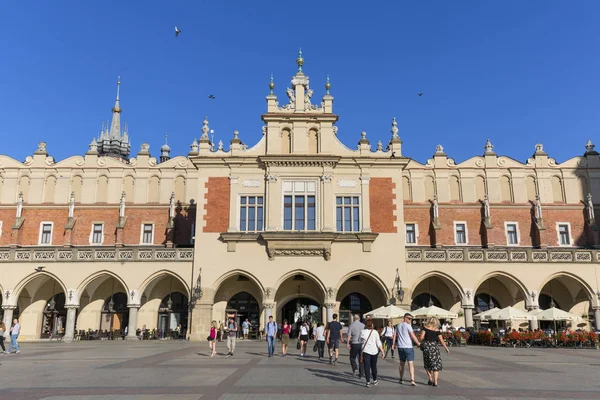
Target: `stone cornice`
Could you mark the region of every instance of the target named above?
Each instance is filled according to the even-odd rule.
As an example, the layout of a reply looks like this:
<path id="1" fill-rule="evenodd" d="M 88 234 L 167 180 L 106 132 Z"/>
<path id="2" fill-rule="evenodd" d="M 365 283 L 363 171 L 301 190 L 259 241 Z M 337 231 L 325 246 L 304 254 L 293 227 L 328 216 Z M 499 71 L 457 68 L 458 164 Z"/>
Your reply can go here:
<path id="1" fill-rule="evenodd" d="M 19 248 L 15 249 L 9 248 L 0 248 L 0 263 L 21 262 L 108 262 L 112 261 L 125 262 L 129 261 L 138 262 L 142 261 L 151 262 L 179 262 L 183 261 L 192 262 L 193 256 L 194 248 L 182 248 L 170 249 L 162 247 L 155 248 L 127 247 L 116 248 L 111 246 L 104 247 L 75 247 L 71 248 L 55 247 L 41 247 Z"/>
<path id="2" fill-rule="evenodd" d="M 309 155 L 294 155 L 290 156 L 260 156 L 258 160 L 266 166 L 281 167 L 316 167 L 324 166 L 335 167 L 341 158 L 340 156 L 316 155 L 309 156 Z"/>
<path id="3" fill-rule="evenodd" d="M 533 263 L 547 262 L 556 263 L 593 263 L 600 262 L 600 250 L 592 249 L 565 248 L 535 249 L 524 247 L 495 247 L 492 249 L 488 249 L 472 246 L 451 247 L 435 249 L 429 247 L 419 246 L 406 246 L 406 262 L 470 262 L 477 263 L 488 262 Z"/>
<path id="4" fill-rule="evenodd" d="M 348 242 L 361 243 L 364 252 L 370 252 L 372 243 L 374 242 L 378 235 L 377 233 L 346 233 L 324 232 L 273 232 L 255 233 L 233 232 L 226 232 L 220 234 L 220 240 L 227 244 L 227 250 L 230 252 L 236 252 L 236 243 L 243 242 L 257 242 L 262 243 L 266 246 L 267 254 L 271 260 L 278 256 L 321 256 L 328 260 L 331 258 L 331 245 L 335 242 Z"/>

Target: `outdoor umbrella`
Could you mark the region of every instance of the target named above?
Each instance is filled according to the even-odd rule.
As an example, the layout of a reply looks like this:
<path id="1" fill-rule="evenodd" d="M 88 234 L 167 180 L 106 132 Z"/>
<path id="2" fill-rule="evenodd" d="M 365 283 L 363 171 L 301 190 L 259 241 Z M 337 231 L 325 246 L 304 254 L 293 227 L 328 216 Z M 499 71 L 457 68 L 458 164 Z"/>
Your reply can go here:
<path id="1" fill-rule="evenodd" d="M 580 320 L 581 318 L 579 316 L 554 307 L 544 310 L 536 310 L 532 312 L 536 319 L 544 321 L 567 321 Z"/>
<path id="2" fill-rule="evenodd" d="M 419 318 L 421 319 L 431 317 L 436 317 L 439 319 L 453 319 L 458 317 L 457 314 L 447 310 L 432 305 L 428 307 L 422 307 L 418 309 L 411 312 L 411 313 L 415 318 Z"/>
<path id="3" fill-rule="evenodd" d="M 387 306 L 383 306 L 369 312 L 364 315 L 376 319 L 393 319 L 398 318 L 404 316 L 405 313 L 410 312 L 408 311 L 393 305 L 389 305 Z"/>
<path id="4" fill-rule="evenodd" d="M 495 307 L 485 311 L 481 312 L 473 316 L 474 319 L 478 319 L 485 320 L 489 319 L 488 316 L 493 313 L 500 310 L 499 308 Z"/>
<path id="5" fill-rule="evenodd" d="M 525 311 L 514 308 L 510 306 L 505 308 L 501 309 L 490 314 L 486 314 L 488 320 L 530 320 L 534 318 L 532 315 Z"/>

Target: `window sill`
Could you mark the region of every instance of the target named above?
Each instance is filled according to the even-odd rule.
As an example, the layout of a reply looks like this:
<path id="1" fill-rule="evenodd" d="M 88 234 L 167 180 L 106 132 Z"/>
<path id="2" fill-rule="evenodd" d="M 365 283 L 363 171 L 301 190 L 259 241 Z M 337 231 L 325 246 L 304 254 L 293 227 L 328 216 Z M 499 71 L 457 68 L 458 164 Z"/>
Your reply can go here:
<path id="1" fill-rule="evenodd" d="M 272 260 L 277 256 L 321 256 L 328 260 L 331 258 L 331 251 L 332 243 L 337 242 L 342 242 L 361 243 L 363 252 L 370 252 L 373 243 L 379 234 L 375 233 L 345 233 L 323 232 L 269 232 L 257 233 L 235 232 L 226 232 L 220 234 L 220 240 L 227 244 L 227 252 L 236 252 L 236 244 L 239 242 L 258 242 L 266 246 L 266 250 L 270 260 Z"/>

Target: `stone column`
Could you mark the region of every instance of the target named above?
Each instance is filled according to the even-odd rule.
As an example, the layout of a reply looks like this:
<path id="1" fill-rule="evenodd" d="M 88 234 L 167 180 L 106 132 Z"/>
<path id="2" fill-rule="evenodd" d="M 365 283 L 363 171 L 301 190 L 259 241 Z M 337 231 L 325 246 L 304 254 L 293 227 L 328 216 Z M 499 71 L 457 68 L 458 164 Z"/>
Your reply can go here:
<path id="1" fill-rule="evenodd" d="M 136 334 L 137 326 L 137 313 L 140 306 L 141 305 L 134 304 L 136 305 L 128 305 L 129 310 L 128 325 L 128 332 L 126 338 L 126 340 L 137 340 L 138 338 Z"/>
<path id="2" fill-rule="evenodd" d="M 328 172 L 323 174 L 320 178 L 321 182 L 322 182 L 321 187 L 323 195 L 324 203 L 331 202 L 335 205 L 334 193 L 332 181 L 332 172 L 328 171 Z M 335 214 L 332 208 L 325 207 L 321 207 L 321 230 L 324 232 L 333 232 L 336 228 Z"/>
<path id="3" fill-rule="evenodd" d="M 262 327 L 259 328 L 264 329 L 269 321 L 269 317 L 273 315 L 273 309 L 275 305 L 271 303 L 263 303 L 264 315 L 264 322 Z"/>
<path id="4" fill-rule="evenodd" d="M 208 336 L 210 329 L 210 325 L 212 320 L 213 308 L 213 304 L 199 300 L 194 307 L 192 312 L 193 314 L 192 328 L 190 336 L 190 341 L 206 341 L 206 337 Z"/>
<path id="5" fill-rule="evenodd" d="M 7 329 L 8 330 L 12 324 L 13 314 L 14 309 L 16 309 L 16 306 L 4 305 L 2 307 L 4 311 L 4 322 Z"/>
<path id="6" fill-rule="evenodd" d="M 69 343 L 73 341 L 75 336 L 75 332 L 76 314 L 78 306 L 76 305 L 68 305 L 64 307 L 67 309 L 67 315 L 66 322 L 65 331 L 63 339 L 65 342 Z"/>
<path id="7" fill-rule="evenodd" d="M 595 328 L 597 331 L 600 330 L 600 306 L 595 306 L 593 307 L 595 322 Z"/>
<path id="8" fill-rule="evenodd" d="M 473 319 L 473 311 L 474 307 L 472 306 L 463 306 L 465 323 L 465 328 L 471 328 L 474 326 Z"/>
<path id="9" fill-rule="evenodd" d="M 530 330 L 534 330 L 539 328 L 539 326 L 537 318 L 534 317 L 534 318 L 529 321 L 530 326 Z M 528 307 L 528 311 L 532 311 L 535 310 L 539 308 L 538 306 L 530 306 L 532 307 Z"/>
<path id="10" fill-rule="evenodd" d="M 360 206 L 362 213 L 361 232 L 368 233 L 372 232 L 370 224 L 370 189 L 369 185 L 370 181 L 370 177 L 365 175 L 360 177 L 361 183 L 361 202 Z"/>
<path id="11" fill-rule="evenodd" d="M 326 317 L 327 323 L 331 322 L 333 320 L 333 316 L 336 305 L 336 303 L 327 303 L 325 304 L 326 310 Z"/>

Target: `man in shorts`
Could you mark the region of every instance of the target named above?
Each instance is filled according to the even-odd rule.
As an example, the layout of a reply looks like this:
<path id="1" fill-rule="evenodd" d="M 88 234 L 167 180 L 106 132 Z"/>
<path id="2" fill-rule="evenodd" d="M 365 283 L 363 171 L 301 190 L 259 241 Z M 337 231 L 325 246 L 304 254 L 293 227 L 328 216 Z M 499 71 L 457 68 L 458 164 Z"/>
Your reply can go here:
<path id="1" fill-rule="evenodd" d="M 244 340 L 248 340 L 249 331 L 250 325 L 249 320 L 246 318 L 244 322 L 242 323 L 243 333 L 243 338 Z"/>
<path id="2" fill-rule="evenodd" d="M 341 338 L 342 325 L 337 321 L 338 315 L 333 313 L 332 320 L 329 324 L 329 328 L 327 332 L 327 337 L 326 339 L 329 351 L 330 359 L 330 364 L 336 365 L 339 354 L 339 346 Z M 332 357 L 335 351 L 335 359 Z"/>
<path id="3" fill-rule="evenodd" d="M 399 383 L 403 384 L 403 379 L 405 364 L 408 361 L 410 378 L 411 378 L 410 385 L 415 387 L 416 385 L 414 378 L 414 354 L 413 341 L 417 346 L 421 346 L 415 334 L 411 325 L 413 316 L 409 313 L 405 313 L 403 322 L 397 325 L 395 330 L 392 349 L 398 348 L 398 353 L 400 360 L 399 372 L 400 376 Z"/>

